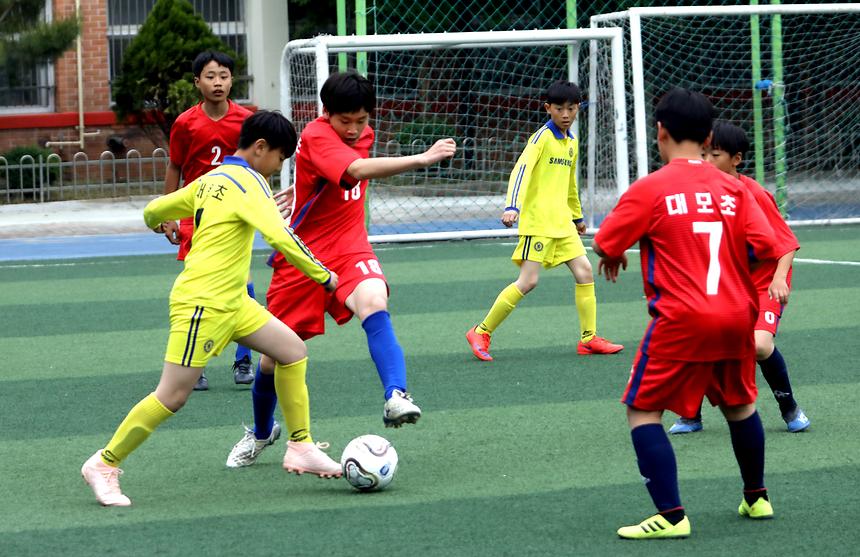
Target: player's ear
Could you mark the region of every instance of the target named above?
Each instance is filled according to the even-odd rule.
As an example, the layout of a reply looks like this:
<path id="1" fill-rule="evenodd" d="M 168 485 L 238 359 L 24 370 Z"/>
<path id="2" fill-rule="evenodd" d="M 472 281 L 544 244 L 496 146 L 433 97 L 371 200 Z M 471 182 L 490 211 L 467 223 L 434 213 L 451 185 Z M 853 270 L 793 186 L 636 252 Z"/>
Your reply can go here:
<path id="1" fill-rule="evenodd" d="M 266 140 L 262 138 L 258 138 L 254 143 L 254 151 L 256 156 L 262 156 L 269 147 L 269 146 Z"/>
<path id="2" fill-rule="evenodd" d="M 548 113 L 550 113 L 551 105 L 550 103 L 546 102 L 543 104 L 545 111 Z"/>
<path id="3" fill-rule="evenodd" d="M 733 155 L 732 160 L 732 165 L 736 167 L 740 165 L 743 159 L 743 157 L 742 153 L 738 152 Z"/>
<path id="4" fill-rule="evenodd" d="M 657 138 L 658 142 L 665 142 L 668 136 L 668 132 L 666 130 L 663 126 L 661 122 L 657 121 Z"/>
<path id="5" fill-rule="evenodd" d="M 328 110 L 324 107 L 323 108 L 323 116 L 326 120 L 330 120 L 331 115 L 330 114 Z"/>
<path id="6" fill-rule="evenodd" d="M 713 139 L 713 132 L 710 132 L 706 138 L 705 139 L 702 145 L 704 150 L 709 150 Z"/>

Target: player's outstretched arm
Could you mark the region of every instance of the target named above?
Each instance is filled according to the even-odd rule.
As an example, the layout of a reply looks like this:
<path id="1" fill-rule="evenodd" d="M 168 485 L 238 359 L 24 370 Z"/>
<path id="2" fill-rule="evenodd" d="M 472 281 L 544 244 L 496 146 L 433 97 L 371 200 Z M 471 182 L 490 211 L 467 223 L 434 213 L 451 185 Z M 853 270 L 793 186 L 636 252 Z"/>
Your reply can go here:
<path id="1" fill-rule="evenodd" d="M 173 221 L 180 218 L 193 216 L 194 205 L 193 198 L 195 188 L 190 186 L 183 188 L 168 195 L 157 198 L 150 202 L 144 209 L 144 221 L 148 227 L 158 233 L 166 233 L 164 225 L 165 221 Z"/>
<path id="2" fill-rule="evenodd" d="M 167 168 L 164 185 L 164 194 L 168 195 L 178 190 L 181 176 L 181 168 L 170 161 Z M 179 230 L 179 226 L 177 222 L 173 220 L 163 222 L 160 230 L 165 236 L 171 244 L 180 245 Z"/>
<path id="3" fill-rule="evenodd" d="M 452 138 L 437 140 L 428 150 L 421 154 L 399 157 L 360 158 L 351 163 L 345 172 L 357 180 L 390 177 L 411 170 L 428 167 L 436 163 L 453 157 L 456 152 L 456 144 Z"/>

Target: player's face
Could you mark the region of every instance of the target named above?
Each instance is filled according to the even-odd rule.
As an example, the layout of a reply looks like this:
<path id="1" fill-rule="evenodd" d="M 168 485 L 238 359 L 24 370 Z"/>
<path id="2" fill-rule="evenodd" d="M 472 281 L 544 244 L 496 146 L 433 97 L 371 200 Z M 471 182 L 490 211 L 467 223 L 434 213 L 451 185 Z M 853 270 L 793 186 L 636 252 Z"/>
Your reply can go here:
<path id="1" fill-rule="evenodd" d="M 555 103 L 545 103 L 544 107 L 551 118 L 554 124 L 558 127 L 560 131 L 565 132 L 570 128 L 577 114 L 579 106 L 578 103 L 570 102 L 566 102 L 561 104 Z"/>
<path id="2" fill-rule="evenodd" d="M 705 155 L 705 159 L 722 171 L 730 174 L 734 173 L 735 166 L 733 162 L 734 157 L 731 157 L 726 151 L 715 148 L 711 148 L 706 151 Z"/>
<path id="3" fill-rule="evenodd" d="M 343 141 L 348 145 L 354 145 L 358 140 L 365 128 L 369 122 L 369 114 L 363 107 L 356 112 L 330 114 L 326 111 L 324 114 L 328 119 L 332 127 Z"/>
<path id="4" fill-rule="evenodd" d="M 254 167 L 260 174 L 267 178 L 282 168 L 283 163 L 287 158 L 282 149 L 273 149 L 263 140 L 259 140 L 255 150 L 257 157 Z"/>
<path id="5" fill-rule="evenodd" d="M 204 67 L 199 77 L 195 77 L 195 84 L 198 88 L 205 99 L 211 102 L 219 102 L 228 98 L 232 85 L 232 73 L 228 68 L 220 65 L 214 59 Z"/>

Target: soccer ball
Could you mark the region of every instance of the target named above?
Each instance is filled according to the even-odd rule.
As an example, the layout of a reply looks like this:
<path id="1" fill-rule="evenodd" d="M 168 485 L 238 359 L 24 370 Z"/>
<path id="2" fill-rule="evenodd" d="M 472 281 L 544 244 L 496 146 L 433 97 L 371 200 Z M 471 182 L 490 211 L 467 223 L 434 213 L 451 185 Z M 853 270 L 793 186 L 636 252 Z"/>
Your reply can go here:
<path id="1" fill-rule="evenodd" d="M 359 491 L 371 491 L 385 489 L 391 482 L 398 466 L 398 455 L 393 446 L 385 439 L 379 436 L 369 434 L 357 437 L 348 443 L 342 454 L 341 459 L 343 475 L 350 484 Z"/>

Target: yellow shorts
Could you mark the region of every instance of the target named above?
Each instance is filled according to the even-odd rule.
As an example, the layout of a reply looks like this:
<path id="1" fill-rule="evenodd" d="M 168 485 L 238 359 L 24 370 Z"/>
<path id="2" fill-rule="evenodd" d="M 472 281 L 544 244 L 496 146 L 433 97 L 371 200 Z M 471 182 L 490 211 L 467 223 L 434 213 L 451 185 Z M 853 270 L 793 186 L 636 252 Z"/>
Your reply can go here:
<path id="1" fill-rule="evenodd" d="M 562 238 L 553 238 L 537 236 L 519 236 L 519 242 L 511 258 L 514 263 L 521 266 L 523 261 L 532 261 L 541 263 L 544 268 L 551 268 L 586 254 L 585 248 L 578 234 Z"/>
<path id="2" fill-rule="evenodd" d="M 234 311 L 225 311 L 207 307 L 178 303 L 170 303 L 170 330 L 165 361 L 189 367 L 204 367 L 211 358 L 218 355 L 230 341 L 246 336 L 258 330 L 272 318 L 271 314 L 254 299 L 245 295 L 242 307 Z"/>

